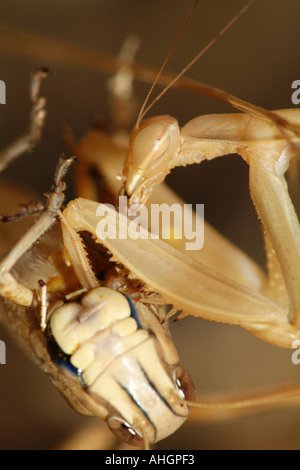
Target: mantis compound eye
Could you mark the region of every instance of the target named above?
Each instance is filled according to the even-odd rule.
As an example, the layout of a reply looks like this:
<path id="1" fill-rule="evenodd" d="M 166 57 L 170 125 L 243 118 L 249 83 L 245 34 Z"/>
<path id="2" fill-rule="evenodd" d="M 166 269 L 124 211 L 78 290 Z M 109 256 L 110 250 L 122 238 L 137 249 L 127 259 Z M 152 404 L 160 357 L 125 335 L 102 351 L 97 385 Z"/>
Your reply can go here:
<path id="1" fill-rule="evenodd" d="M 143 128 L 136 136 L 134 140 L 132 149 L 133 159 L 137 169 L 142 170 L 146 170 L 153 164 L 157 164 L 159 160 L 165 156 L 169 149 L 171 141 L 171 134 L 169 126 L 166 126 L 162 124 L 149 124 L 148 126 Z"/>
<path id="2" fill-rule="evenodd" d="M 131 445 L 138 446 L 144 446 L 144 439 L 131 425 L 121 418 L 117 417 L 111 417 L 107 419 L 107 423 L 112 432 L 122 441 L 126 442 Z"/>
<path id="3" fill-rule="evenodd" d="M 131 197 L 136 192 L 137 198 L 145 185 L 157 183 L 165 177 L 173 166 L 179 148 L 180 138 L 180 133 L 178 124 L 176 120 L 168 116 L 160 116 L 155 118 L 151 118 L 142 122 L 139 129 L 134 129 L 131 135 L 129 150 L 125 164 L 123 173 L 126 181 L 125 186 L 125 191 L 127 195 Z"/>

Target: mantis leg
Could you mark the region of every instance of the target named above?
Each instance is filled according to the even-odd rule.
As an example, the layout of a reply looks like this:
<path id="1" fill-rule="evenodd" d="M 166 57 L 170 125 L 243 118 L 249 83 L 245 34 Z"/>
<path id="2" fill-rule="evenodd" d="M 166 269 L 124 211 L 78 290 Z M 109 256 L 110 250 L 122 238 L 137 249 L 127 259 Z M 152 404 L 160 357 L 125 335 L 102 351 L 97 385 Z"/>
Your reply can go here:
<path id="1" fill-rule="evenodd" d="M 158 239 L 136 239 L 132 235 L 135 230 L 129 219 L 110 208 L 92 201 L 78 199 L 71 202 L 63 213 L 63 216 L 71 227 L 77 231 L 87 231 L 112 254 L 111 261 L 121 264 L 128 270 L 130 277 L 143 281 L 148 290 L 159 293 L 167 304 L 171 304 L 178 310 L 184 310 L 182 316 L 192 315 L 214 321 L 240 325 L 266 340 L 285 347 L 291 348 L 291 339 L 297 339 L 300 335 L 288 322 L 286 314 L 281 307 L 267 298 L 220 275 Z M 97 226 L 103 222 L 113 230 L 116 225 L 118 232 L 118 238 L 102 238 Z"/>
<path id="2" fill-rule="evenodd" d="M 283 277 L 289 301 L 288 309 L 289 319 L 290 323 L 299 329 L 300 324 L 300 226 L 292 203 L 287 190 L 287 186 L 283 176 L 277 176 L 275 172 L 268 171 L 263 161 L 253 158 L 250 161 L 250 186 L 251 194 L 259 215 L 264 227 L 265 232 L 271 243 L 268 249 L 271 257 L 274 250 L 278 263 L 278 265 L 269 258 L 269 268 L 270 274 L 274 280 Z M 270 284 L 271 296 L 274 289 L 274 282 Z M 282 296 L 285 296 L 285 290 L 283 285 L 281 289 Z"/>
<path id="3" fill-rule="evenodd" d="M 222 321 L 231 323 L 234 309 L 240 307 L 239 323 L 246 328 L 267 341 L 286 347 L 291 347 L 293 340 L 300 334 L 297 328 L 300 296 L 300 281 L 299 277 L 300 251 L 299 226 L 295 212 L 288 194 L 284 177 L 294 150 L 299 145 L 299 136 L 279 127 L 277 123 L 266 121 L 246 114 L 201 116 L 191 121 L 180 132 L 176 122 L 168 117 L 145 121 L 140 130 L 135 130 L 131 136 L 130 148 L 123 171 L 125 193 L 132 199 L 145 200 L 152 191 L 154 186 L 162 181 L 164 177 L 174 167 L 197 163 L 232 153 L 238 153 L 250 166 L 250 184 L 252 196 L 266 231 L 266 244 L 269 268 L 268 290 L 263 292 L 266 303 L 255 320 L 249 312 L 245 313 L 244 308 L 248 302 L 247 296 L 238 300 L 238 296 L 233 293 L 231 305 L 226 306 L 225 293 L 214 281 L 209 285 L 202 279 L 203 267 L 199 269 L 202 273 L 195 274 L 201 284 L 212 294 L 215 289 L 223 308 Z M 205 294 L 195 288 L 189 295 L 189 308 L 183 307 L 184 302 L 180 300 L 183 310 L 193 315 L 219 321 L 218 308 L 213 308 L 210 314 L 206 311 Z M 296 125 L 300 118 L 298 110 L 283 110 L 275 113 L 277 117 L 289 118 L 291 123 Z M 277 318 L 272 320 L 268 315 L 267 298 L 273 301 L 279 309 Z M 194 293 L 199 291 L 198 312 L 191 306 Z M 155 147 L 148 138 L 150 129 L 154 135 L 153 142 L 159 142 L 159 146 Z M 289 308 L 286 301 L 288 291 L 290 298 L 291 318 L 288 318 Z M 143 155 L 144 144 L 148 145 L 148 153 Z M 252 308 L 258 313 L 258 309 L 253 304 Z M 251 303 L 254 299 L 254 293 L 251 293 Z M 286 283 L 280 283 L 282 277 Z"/>
<path id="4" fill-rule="evenodd" d="M 78 157 L 78 165 L 76 165 L 76 172 L 80 177 L 76 179 L 77 192 L 82 198 L 105 203 L 111 203 L 117 205 L 117 196 L 121 188 L 121 182 L 116 176 L 120 174 L 125 156 L 125 150 L 118 145 L 105 133 L 93 130 L 89 132 L 77 145 L 75 153 Z M 202 249 L 186 251 L 185 246 L 188 241 L 182 232 L 182 239 L 175 239 L 165 240 L 180 251 L 184 252 L 191 257 L 226 277 L 247 287 L 263 292 L 267 283 L 266 276 L 262 269 L 241 250 L 214 229 L 209 223 L 205 221 L 204 228 L 204 245 Z M 160 204 L 165 203 L 171 206 L 175 204 L 184 205 L 184 201 L 165 184 L 161 183 L 155 187 L 146 204 L 149 210 L 152 204 Z M 195 218 L 200 216 L 193 211 L 193 226 L 196 226 Z"/>

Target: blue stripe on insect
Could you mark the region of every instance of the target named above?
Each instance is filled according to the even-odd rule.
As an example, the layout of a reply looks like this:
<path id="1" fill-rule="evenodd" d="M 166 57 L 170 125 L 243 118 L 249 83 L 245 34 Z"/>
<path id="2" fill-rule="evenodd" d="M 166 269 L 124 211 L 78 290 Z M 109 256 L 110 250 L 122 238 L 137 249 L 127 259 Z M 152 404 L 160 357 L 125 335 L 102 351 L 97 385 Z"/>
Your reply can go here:
<path id="1" fill-rule="evenodd" d="M 71 356 L 67 356 L 67 354 L 64 358 L 60 358 L 56 359 L 56 363 L 60 368 L 64 368 L 69 372 L 79 377 L 80 377 L 82 373 L 82 369 L 78 369 L 71 364 L 70 359 Z"/>
<path id="2" fill-rule="evenodd" d="M 75 367 L 70 363 L 71 356 L 64 353 L 61 349 L 57 343 L 50 330 L 48 328 L 47 333 L 48 339 L 47 348 L 50 355 L 54 363 L 61 368 L 64 368 L 69 372 L 79 377 L 81 376 L 82 372 L 82 370 Z"/>
<path id="3" fill-rule="evenodd" d="M 130 306 L 131 312 L 131 317 L 133 317 L 137 323 L 138 329 L 142 329 L 143 328 L 141 323 L 136 309 L 133 302 L 130 297 L 125 294 L 124 294 L 126 298 L 127 299 Z"/>

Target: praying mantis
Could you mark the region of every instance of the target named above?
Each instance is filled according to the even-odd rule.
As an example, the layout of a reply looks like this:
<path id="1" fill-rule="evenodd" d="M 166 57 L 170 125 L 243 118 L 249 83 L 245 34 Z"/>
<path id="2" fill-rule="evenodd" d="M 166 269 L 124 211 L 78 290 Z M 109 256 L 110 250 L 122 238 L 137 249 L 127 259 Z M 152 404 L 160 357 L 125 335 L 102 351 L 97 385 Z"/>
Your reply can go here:
<path id="1" fill-rule="evenodd" d="M 182 186 L 184 186 L 181 180 L 180 186 L 184 187 Z M 193 114 L 196 115 L 199 113 L 199 112 L 198 111 Z M 227 88 L 226 87 L 222 85 L 223 88 Z M 273 104 L 270 106 L 274 107 Z M 27 166 L 28 164 L 28 159 L 27 161 Z M 239 94 L 237 93 L 235 92 L 235 94 Z M 278 106 L 276 105 L 276 107 L 280 107 Z M 168 112 L 170 113 L 169 109 Z M 189 116 L 192 117 L 192 116 L 193 115 Z M 175 112 L 174 114 L 176 115 Z M 180 326 L 180 321 L 179 324 Z M 255 99 L 254 101 L 256 101 Z M 184 171 L 186 171 L 185 169 Z M 49 101 L 49 98 L 48 99 Z"/>

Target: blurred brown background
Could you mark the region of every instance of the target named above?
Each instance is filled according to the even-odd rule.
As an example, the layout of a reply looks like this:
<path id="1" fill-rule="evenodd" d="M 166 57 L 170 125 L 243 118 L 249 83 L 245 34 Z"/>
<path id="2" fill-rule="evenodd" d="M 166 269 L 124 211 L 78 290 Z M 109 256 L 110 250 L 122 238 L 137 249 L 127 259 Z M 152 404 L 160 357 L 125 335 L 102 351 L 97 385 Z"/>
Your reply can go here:
<path id="1" fill-rule="evenodd" d="M 189 3 L 178 0 L 94 0 L 53 2 L 49 0 L 1 0 L 1 22 L 65 43 L 113 55 L 117 54 L 124 39 L 130 34 L 137 34 L 142 42 L 136 61 L 149 65 L 160 66 L 185 16 Z M 297 0 L 276 1 L 258 0 L 247 14 L 188 72 L 189 76 L 219 87 L 246 100 L 270 109 L 291 107 L 291 82 L 299 78 L 299 23 L 300 5 Z M 2 48 L 0 52 L 0 77 L 7 85 L 7 104 L 0 107 L 1 148 L 26 130 L 29 111 L 28 84 L 31 71 L 42 64 L 51 67 L 52 75 L 43 85 L 43 94 L 48 100 L 48 117 L 42 141 L 37 151 L 20 159 L 3 175 L 34 187 L 41 193 L 49 189 L 57 160 L 63 148 L 59 128 L 62 122 L 70 124 L 78 137 L 84 134 L 94 117 L 108 116 L 105 84 L 107 76 L 99 72 L 61 63 L 8 53 Z M 219 325 L 195 319 L 188 319 L 171 326 L 183 362 L 193 377 L 199 394 L 228 393 L 255 387 L 298 380 L 300 369 L 290 363 L 291 352 L 265 344 L 239 328 Z M 8 334 L 0 328 L 0 338 L 7 343 L 7 366 L 0 366 L 0 449 L 52 448 L 73 430 L 87 423 L 87 419 L 77 416 L 67 405 L 43 374 L 34 368 L 8 338 Z M 248 194 L 248 168 L 240 158 L 231 156 L 199 166 L 175 170 L 167 180 L 188 203 L 205 203 L 205 218 L 263 265 L 264 256 L 259 226 Z M 300 448 L 300 407 L 264 413 L 231 421 L 214 422 L 193 427 L 186 425 L 173 436 L 159 444 L 160 448 L 197 449 L 257 449 Z M 179 71 L 209 41 L 240 8 L 242 2 L 235 0 L 202 0 L 168 64 L 168 70 Z M 151 114 L 169 114 L 177 118 L 182 125 L 199 114 L 231 112 L 230 107 L 209 98 L 176 89 L 169 92 L 153 110 Z M 142 101 L 148 89 L 148 85 L 136 83 L 136 93 Z M 59 49 L 54 53 L 59 60 Z"/>

